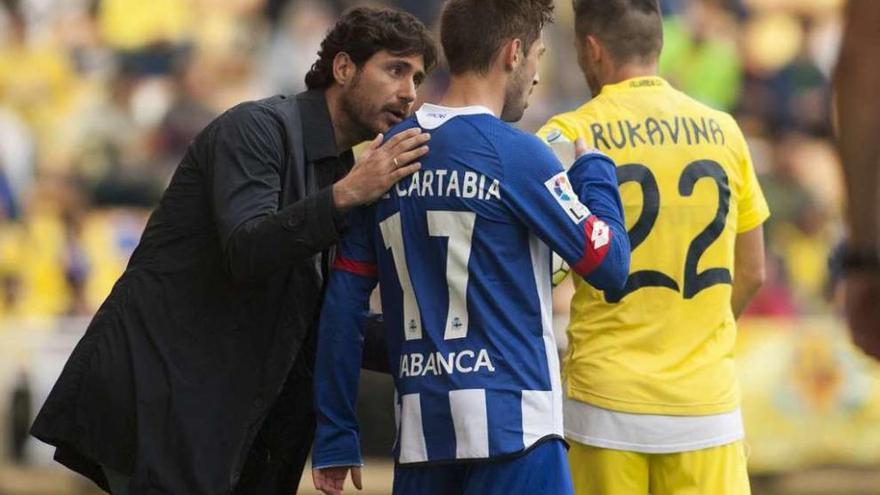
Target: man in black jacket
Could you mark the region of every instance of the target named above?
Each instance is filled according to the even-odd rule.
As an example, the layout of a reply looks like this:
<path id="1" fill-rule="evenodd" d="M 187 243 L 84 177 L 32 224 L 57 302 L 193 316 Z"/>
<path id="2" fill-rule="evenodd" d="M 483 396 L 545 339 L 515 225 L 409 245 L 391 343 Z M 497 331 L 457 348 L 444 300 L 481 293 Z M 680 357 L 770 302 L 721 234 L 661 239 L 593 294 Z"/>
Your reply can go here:
<path id="1" fill-rule="evenodd" d="M 312 374 L 316 323 L 334 245 L 346 227 L 345 210 L 377 199 L 401 178 L 419 169 L 418 158 L 427 152 L 427 135 L 405 134 L 383 142 L 382 133 L 410 113 L 417 87 L 436 60 L 435 49 L 423 25 L 408 13 L 359 7 L 344 14 L 322 43 L 319 59 L 305 79 L 310 91 L 291 97 L 280 96 L 236 106 L 211 123 L 192 143 L 150 220 L 129 265 L 78 344 L 31 430 L 34 436 L 57 447 L 55 459 L 114 493 L 202 495 L 294 493 L 313 439 Z M 354 167 L 351 146 L 373 137 L 372 142 Z"/>

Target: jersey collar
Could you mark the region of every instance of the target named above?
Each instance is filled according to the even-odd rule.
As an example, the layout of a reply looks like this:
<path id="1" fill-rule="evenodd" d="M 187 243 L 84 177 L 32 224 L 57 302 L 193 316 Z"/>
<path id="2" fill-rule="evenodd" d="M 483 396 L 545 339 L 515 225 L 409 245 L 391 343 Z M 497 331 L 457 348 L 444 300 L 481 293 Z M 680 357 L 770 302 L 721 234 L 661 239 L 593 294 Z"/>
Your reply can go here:
<path id="1" fill-rule="evenodd" d="M 657 76 L 647 76 L 643 77 L 638 77 L 627 79 L 618 83 L 606 85 L 601 89 L 601 94 L 631 90 L 639 90 L 664 88 L 669 86 L 667 81 L 661 77 Z"/>
<path id="2" fill-rule="evenodd" d="M 484 106 L 448 107 L 426 103 L 416 112 L 416 118 L 420 127 L 431 130 L 439 127 L 446 122 L 455 117 L 459 116 L 483 114 L 494 115 L 492 111 Z"/>

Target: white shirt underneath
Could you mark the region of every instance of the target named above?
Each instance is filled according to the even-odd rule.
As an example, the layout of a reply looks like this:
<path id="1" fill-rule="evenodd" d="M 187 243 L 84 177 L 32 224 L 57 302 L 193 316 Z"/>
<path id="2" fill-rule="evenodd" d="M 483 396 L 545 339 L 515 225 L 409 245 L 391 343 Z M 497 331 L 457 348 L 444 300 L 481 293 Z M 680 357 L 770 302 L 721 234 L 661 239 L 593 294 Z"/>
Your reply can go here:
<path id="1" fill-rule="evenodd" d="M 596 447 L 644 453 L 671 453 L 691 451 L 728 444 L 745 438 L 740 408 L 728 413 L 702 416 L 676 416 L 628 413 L 609 410 L 566 398 L 564 402 L 564 426 L 566 438 L 576 442 Z"/>

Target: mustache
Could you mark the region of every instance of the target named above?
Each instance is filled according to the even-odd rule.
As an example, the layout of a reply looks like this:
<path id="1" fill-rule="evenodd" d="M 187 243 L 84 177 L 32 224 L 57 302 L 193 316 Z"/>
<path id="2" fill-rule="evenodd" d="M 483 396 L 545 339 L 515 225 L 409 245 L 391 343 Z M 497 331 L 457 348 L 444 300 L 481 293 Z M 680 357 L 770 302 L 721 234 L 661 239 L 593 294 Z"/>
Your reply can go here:
<path id="1" fill-rule="evenodd" d="M 394 114 L 401 118 L 405 118 L 409 116 L 413 105 L 409 104 L 399 105 L 390 104 L 382 107 L 382 111 L 386 111 Z"/>

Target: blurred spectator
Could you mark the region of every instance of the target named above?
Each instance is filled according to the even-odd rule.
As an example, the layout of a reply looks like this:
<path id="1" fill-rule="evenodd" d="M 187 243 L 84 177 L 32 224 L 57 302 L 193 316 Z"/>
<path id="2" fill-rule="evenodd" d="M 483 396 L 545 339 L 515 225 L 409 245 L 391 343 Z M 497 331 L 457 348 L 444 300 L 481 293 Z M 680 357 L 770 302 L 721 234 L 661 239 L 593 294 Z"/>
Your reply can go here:
<path id="1" fill-rule="evenodd" d="M 33 416 L 32 403 L 32 396 L 29 377 L 25 370 L 20 370 L 15 379 L 9 403 L 9 423 L 10 457 L 14 463 L 22 464 L 26 463 L 26 444 L 28 440 L 28 433 Z"/>
<path id="2" fill-rule="evenodd" d="M 25 245 L 25 239 L 21 225 L 4 220 L 0 225 L 0 317 L 16 316 L 21 314 L 23 295 L 23 282 L 20 267 L 23 260 L 22 252 Z"/>
<path id="3" fill-rule="evenodd" d="M 216 116 L 216 112 L 209 106 L 211 81 L 201 65 L 190 63 L 189 57 L 179 60 L 171 80 L 171 101 L 155 132 L 155 150 L 157 165 L 161 165 L 161 169 L 170 173 L 183 157 L 187 147 L 200 131 Z"/>
<path id="4" fill-rule="evenodd" d="M 797 131 L 823 136 L 830 135 L 829 107 L 830 93 L 827 76 L 820 69 L 810 53 L 807 42 L 812 23 L 809 18 L 798 19 L 790 15 L 774 14 L 759 17 L 751 22 L 747 31 L 746 52 L 747 67 L 746 86 L 741 99 L 741 112 L 758 116 L 765 124 L 766 129 L 778 134 L 788 131 Z"/>
<path id="5" fill-rule="evenodd" d="M 180 0 L 152 0 L 147 2 L 136 0 L 100 0 L 99 5 L 99 21 L 102 37 L 108 46 L 115 51 L 138 72 L 144 74 L 168 73 L 171 67 L 171 61 L 175 49 L 188 43 L 192 37 L 192 28 L 196 20 L 190 7 L 191 2 Z"/>
<path id="6" fill-rule="evenodd" d="M 4 191 L 0 199 L 4 212 L 0 218 L 9 219 L 17 219 L 23 196 L 31 185 L 34 177 L 35 144 L 28 129 L 15 113 L 0 106 L 0 172 L 3 178 Z"/>
<path id="7" fill-rule="evenodd" d="M 803 185 L 802 174 L 802 168 L 805 164 L 799 161 L 798 148 L 802 146 L 805 138 L 801 134 L 790 133 L 779 140 L 775 147 L 770 171 L 761 177 L 762 186 L 766 192 L 772 215 L 767 225 L 768 237 L 773 244 L 773 234 L 778 225 L 791 225 L 807 231 L 816 226 L 809 221 L 817 215 L 813 211 L 817 207 L 815 199 L 810 191 Z"/>
<path id="8" fill-rule="evenodd" d="M 86 285 L 90 270 L 90 262 L 82 244 L 82 213 L 75 210 L 66 210 L 62 215 L 64 235 L 64 243 L 61 254 L 64 277 L 67 284 L 69 304 L 65 312 L 67 316 L 90 316 L 91 314 L 86 295 Z"/>
<path id="9" fill-rule="evenodd" d="M 6 42 L 0 42 L 0 107 L 8 107 L 18 114 L 31 128 L 41 147 L 50 148 L 55 141 L 53 134 L 60 122 L 72 108 L 77 92 L 78 83 L 70 61 L 61 47 L 54 44 L 52 39 L 37 40 L 30 36 L 20 0 L 3 0 L 8 26 Z"/>
<path id="10" fill-rule="evenodd" d="M 335 21 L 336 14 L 327 3 L 311 0 L 289 3 L 281 16 L 278 28 L 273 34 L 261 64 L 262 82 L 266 89 L 265 94 L 294 94 L 306 89 L 304 79 L 316 57 L 321 41 Z"/>
<path id="11" fill-rule="evenodd" d="M 733 108 L 741 86 L 741 69 L 735 41 L 736 25 L 731 15 L 715 1 L 698 0 L 688 3 L 680 15 L 667 18 L 664 23 L 664 46 L 660 61 L 660 72 L 677 88 L 712 107 L 728 112 Z"/>
<path id="12" fill-rule="evenodd" d="M 770 173 L 762 176 L 762 183 L 773 215 L 767 225 L 768 245 L 783 265 L 785 277 L 801 313 L 812 313 L 827 308 L 823 290 L 827 277 L 827 259 L 834 236 L 839 234 L 831 229 L 830 219 L 833 212 L 809 178 L 824 167 L 834 167 L 834 163 L 822 165 L 821 154 L 812 152 L 811 142 L 804 134 L 790 133 L 784 136 L 776 146 Z M 826 180 L 822 185 L 833 190 L 835 185 Z"/>
<path id="13" fill-rule="evenodd" d="M 786 266 L 783 260 L 778 256 L 770 254 L 766 259 L 766 276 L 764 284 L 752 300 L 745 314 L 749 316 L 774 317 L 794 317 L 798 315 L 798 311 L 787 282 Z"/>
<path id="14" fill-rule="evenodd" d="M 76 123 L 74 143 L 75 152 L 72 158 L 73 173 L 78 177 L 85 192 L 97 205 L 134 205 L 149 207 L 157 201 L 165 178 L 153 163 L 154 155 L 148 135 L 137 119 L 134 111 L 133 98 L 143 80 L 125 66 L 110 81 L 106 95 L 84 108 Z"/>

